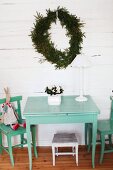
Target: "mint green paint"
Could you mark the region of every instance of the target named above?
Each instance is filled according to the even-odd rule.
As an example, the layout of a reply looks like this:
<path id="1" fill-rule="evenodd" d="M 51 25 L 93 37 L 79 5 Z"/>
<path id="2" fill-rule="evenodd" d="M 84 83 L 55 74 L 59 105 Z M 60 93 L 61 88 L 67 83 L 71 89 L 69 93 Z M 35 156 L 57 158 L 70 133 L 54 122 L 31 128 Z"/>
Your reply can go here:
<path id="1" fill-rule="evenodd" d="M 22 127 L 20 127 L 16 130 L 14 130 L 9 126 L 5 125 L 4 123 L 0 123 L 0 153 L 1 155 L 3 150 L 4 150 L 9 154 L 10 158 L 10 159 L 12 166 L 14 166 L 13 149 L 15 147 L 23 147 L 23 145 L 27 144 L 27 140 L 24 137 L 25 132 L 26 134 L 26 129 Z M 22 96 L 17 96 L 15 97 L 11 97 L 10 100 L 11 104 L 12 102 L 16 103 L 16 109 L 19 119 L 19 123 L 21 123 L 25 120 L 22 119 L 21 110 L 21 104 Z M 36 135 L 35 137 L 36 131 L 36 127 L 34 126 L 33 125 L 31 129 L 30 129 L 32 136 L 32 142 L 34 150 L 34 153 L 37 158 L 36 142 Z M 20 143 L 16 145 L 12 146 L 12 137 L 16 136 L 19 135 L 20 137 Z M 7 137 L 8 147 L 6 148 L 3 144 L 2 135 L 5 135 Z M 0 108 L 2 104 L 6 102 L 6 98 L 2 98 L 4 99 L 0 99 Z"/>
<path id="2" fill-rule="evenodd" d="M 87 126 L 87 123 L 92 123 L 93 125 L 93 133 L 92 138 L 93 142 L 92 149 L 92 166 L 94 169 L 95 165 L 95 149 L 96 143 L 97 123 L 97 115 L 99 114 L 99 110 L 92 98 L 89 96 L 87 96 L 88 100 L 89 101 L 81 102 L 77 102 L 75 99 L 76 96 L 62 96 L 62 98 L 61 105 L 54 106 L 48 105 L 47 96 L 40 96 L 36 97 L 28 97 L 25 107 L 24 111 L 24 115 L 26 119 L 27 124 L 26 131 L 27 131 L 28 143 L 29 162 L 30 164 L 29 169 L 32 170 L 32 156 L 31 147 L 30 140 L 31 142 L 30 133 L 30 126 L 34 124 L 34 125 L 39 124 L 53 124 L 72 123 L 85 123 Z"/>
<path id="3" fill-rule="evenodd" d="M 96 141 L 101 143 L 100 161 L 100 165 L 103 161 L 104 153 L 108 153 L 113 152 L 112 142 L 113 126 L 113 98 L 112 96 L 110 97 L 111 101 L 111 110 L 110 119 L 98 120 L 97 125 L 97 133 L 100 138 L 100 139 Z M 87 139 L 87 132 L 89 136 L 88 135 L 89 140 L 88 147 L 88 151 L 89 151 L 92 144 L 93 143 L 92 138 L 92 124 L 87 124 L 86 127 L 86 136 L 85 136 Z M 105 147 L 105 142 L 108 141 L 108 143 L 110 146 L 106 148 Z M 87 141 L 86 142 L 87 144 Z"/>

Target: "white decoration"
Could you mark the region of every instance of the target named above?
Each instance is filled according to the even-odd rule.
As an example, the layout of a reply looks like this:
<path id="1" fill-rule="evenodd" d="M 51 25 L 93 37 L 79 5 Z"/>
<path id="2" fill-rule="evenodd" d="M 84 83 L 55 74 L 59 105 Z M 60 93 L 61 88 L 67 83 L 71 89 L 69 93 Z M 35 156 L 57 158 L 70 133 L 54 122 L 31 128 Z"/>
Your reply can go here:
<path id="1" fill-rule="evenodd" d="M 80 86 L 79 84 L 80 87 L 79 92 L 80 90 L 79 95 L 79 96 L 74 99 L 79 102 L 87 101 L 87 97 L 84 96 L 84 68 L 90 67 L 91 65 L 91 63 L 88 56 L 83 55 L 79 54 L 81 55 L 77 55 L 76 59 L 74 60 L 72 64 L 74 67 L 78 67 L 79 69 L 79 75 L 80 73 L 79 78 L 79 80 L 80 84 L 79 82 Z"/>
<path id="2" fill-rule="evenodd" d="M 49 95 L 48 98 L 48 104 L 51 105 L 60 105 L 61 103 L 61 95 Z"/>

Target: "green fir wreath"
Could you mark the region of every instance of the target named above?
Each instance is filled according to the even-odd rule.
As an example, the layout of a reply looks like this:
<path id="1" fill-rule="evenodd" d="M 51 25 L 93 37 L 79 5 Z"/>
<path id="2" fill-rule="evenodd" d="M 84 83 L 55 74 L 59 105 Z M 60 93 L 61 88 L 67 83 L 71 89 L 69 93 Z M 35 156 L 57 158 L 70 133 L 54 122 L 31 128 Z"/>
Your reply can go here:
<path id="1" fill-rule="evenodd" d="M 65 68 L 69 65 L 69 63 L 70 65 L 77 55 L 81 53 L 81 49 L 82 49 L 81 45 L 83 41 L 84 33 L 82 33 L 81 28 L 82 26 L 83 28 L 83 23 L 81 23 L 79 18 L 77 18 L 77 16 L 70 14 L 69 13 L 66 8 L 62 8 L 58 7 L 57 10 L 51 11 L 50 9 L 45 11 L 47 11 L 47 16 L 45 17 L 39 13 L 38 12 L 36 17 L 35 15 L 36 21 L 35 19 L 34 27 L 31 32 L 31 36 L 30 34 L 33 44 L 33 45 L 37 52 L 43 54 L 43 61 L 41 58 L 40 62 L 42 62 L 46 60 L 51 63 L 54 64 L 55 64 L 55 68 L 61 69 Z M 51 29 L 51 25 L 52 23 L 56 23 L 57 17 L 58 17 L 62 27 L 65 27 L 66 31 L 66 36 L 68 36 L 70 38 L 69 43 L 69 48 L 66 48 L 63 52 L 60 50 L 56 49 L 54 44 L 51 40 L 51 34 L 47 31 Z"/>

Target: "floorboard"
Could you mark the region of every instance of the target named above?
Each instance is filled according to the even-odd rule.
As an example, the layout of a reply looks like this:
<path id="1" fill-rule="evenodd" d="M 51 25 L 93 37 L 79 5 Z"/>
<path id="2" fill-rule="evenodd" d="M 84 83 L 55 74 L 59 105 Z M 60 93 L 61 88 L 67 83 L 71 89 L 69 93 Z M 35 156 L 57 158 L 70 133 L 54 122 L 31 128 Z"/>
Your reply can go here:
<path id="1" fill-rule="evenodd" d="M 75 157 L 71 156 L 60 156 L 56 157 L 56 166 L 52 166 L 52 158 L 51 147 L 39 147 L 37 148 L 38 152 L 38 159 L 35 158 L 33 153 L 33 170 L 73 170 L 92 170 L 91 161 L 91 151 L 89 154 L 84 146 L 83 146 L 79 146 L 79 165 L 77 168 L 75 161 Z M 0 154 L 0 170 L 29 170 L 28 152 L 26 147 L 22 149 L 20 148 L 16 149 L 13 149 L 13 151 L 15 162 L 15 166 L 13 167 L 11 166 L 10 161 L 9 155 L 4 151 L 3 152 L 1 156 Z M 97 147 L 96 152 L 95 166 L 95 170 L 113 170 L 113 153 L 105 154 L 103 163 L 100 166 L 99 161 L 100 147 Z M 64 151 L 65 148 L 64 147 L 62 151 Z"/>

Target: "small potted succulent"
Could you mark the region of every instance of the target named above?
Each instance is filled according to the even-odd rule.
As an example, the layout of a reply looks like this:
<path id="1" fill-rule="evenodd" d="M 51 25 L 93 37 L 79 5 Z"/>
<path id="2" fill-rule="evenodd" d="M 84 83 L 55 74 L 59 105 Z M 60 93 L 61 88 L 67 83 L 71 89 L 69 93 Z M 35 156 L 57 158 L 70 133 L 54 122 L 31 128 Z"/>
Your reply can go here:
<path id="1" fill-rule="evenodd" d="M 45 90 L 46 93 L 51 95 L 55 95 L 63 93 L 64 90 L 63 89 L 61 86 L 55 86 L 49 87 L 47 86 Z"/>
<path id="2" fill-rule="evenodd" d="M 57 86 L 53 85 L 55 86 L 49 87 L 47 86 L 45 90 L 45 91 L 48 95 L 48 104 L 51 105 L 60 105 L 61 101 L 61 95 L 63 92 L 64 91 L 62 87 L 61 86 Z"/>

